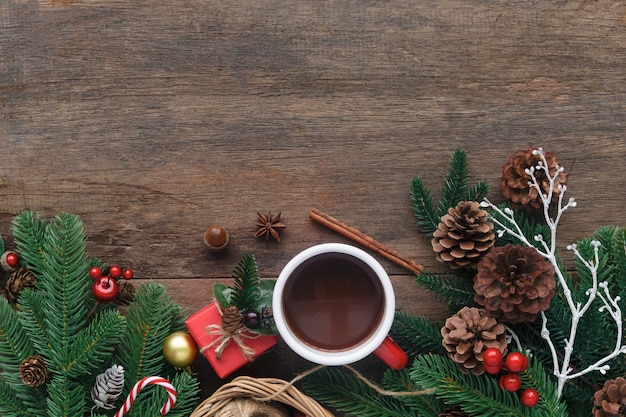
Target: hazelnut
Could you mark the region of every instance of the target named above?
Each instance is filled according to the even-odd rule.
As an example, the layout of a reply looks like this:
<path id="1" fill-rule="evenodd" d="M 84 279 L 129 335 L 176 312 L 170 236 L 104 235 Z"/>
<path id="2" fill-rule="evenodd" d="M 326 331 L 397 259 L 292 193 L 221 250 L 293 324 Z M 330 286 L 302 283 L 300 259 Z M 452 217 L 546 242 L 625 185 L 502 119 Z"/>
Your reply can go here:
<path id="1" fill-rule="evenodd" d="M 225 228 L 219 225 L 212 225 L 204 232 L 203 239 L 204 242 L 209 249 L 214 252 L 218 252 L 224 249 L 228 245 L 229 239 L 229 235 Z"/>

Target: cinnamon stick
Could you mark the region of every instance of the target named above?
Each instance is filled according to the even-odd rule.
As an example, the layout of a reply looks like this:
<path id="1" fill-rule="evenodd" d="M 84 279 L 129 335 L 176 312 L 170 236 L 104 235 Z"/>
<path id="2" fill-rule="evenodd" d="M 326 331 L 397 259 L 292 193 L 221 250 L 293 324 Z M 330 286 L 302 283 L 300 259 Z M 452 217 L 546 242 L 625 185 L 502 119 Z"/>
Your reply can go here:
<path id="1" fill-rule="evenodd" d="M 422 265 L 403 255 L 385 245 L 366 235 L 358 230 L 313 207 L 309 214 L 310 219 L 324 226 L 381 255 L 399 265 L 416 274 L 422 273 L 423 269 Z"/>

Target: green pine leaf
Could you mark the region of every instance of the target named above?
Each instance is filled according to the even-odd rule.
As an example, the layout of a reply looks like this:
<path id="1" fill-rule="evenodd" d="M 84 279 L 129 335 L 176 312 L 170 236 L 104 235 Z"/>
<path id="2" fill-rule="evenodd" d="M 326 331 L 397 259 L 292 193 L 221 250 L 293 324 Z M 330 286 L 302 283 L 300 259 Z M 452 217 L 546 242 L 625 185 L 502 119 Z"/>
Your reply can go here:
<path id="1" fill-rule="evenodd" d="M 443 300 L 447 301 L 450 310 L 457 311 L 464 306 L 472 306 L 476 305 L 474 301 L 475 292 L 473 288 L 473 278 L 468 274 L 461 272 L 457 275 L 448 273 L 422 273 L 417 275 L 415 281 L 422 287 L 435 294 Z"/>
<path id="2" fill-rule="evenodd" d="M 370 417 L 419 417 L 418 412 L 405 405 L 402 401 L 395 397 L 382 395 L 361 381 L 354 375 L 343 372 L 338 368 L 325 368 L 306 377 L 303 384 L 306 393 L 327 406 L 342 412 L 347 416 Z"/>
<path id="3" fill-rule="evenodd" d="M 414 177 L 410 183 L 410 195 L 412 203 L 412 209 L 417 220 L 417 224 L 422 227 L 422 230 L 427 236 L 432 237 L 433 232 L 436 230 L 440 221 L 440 217 L 435 209 L 431 193 L 425 185 L 423 181 L 420 177 Z"/>
<path id="4" fill-rule="evenodd" d="M 566 407 L 551 396 L 542 399 L 536 407 L 529 408 L 522 405 L 517 394 L 508 392 L 499 388 L 497 378 L 484 374 L 479 376 L 469 373 L 463 373 L 457 364 L 446 356 L 440 355 L 423 355 L 415 360 L 410 372 L 411 377 L 417 385 L 436 390 L 436 395 L 447 404 L 460 406 L 466 413 L 483 417 L 517 416 L 522 417 L 567 417 Z M 534 386 L 548 389 L 552 386 L 545 382 L 543 370 L 535 366 L 532 371 L 536 373 L 526 375 L 527 381 L 532 381 Z"/>
<path id="5" fill-rule="evenodd" d="M 473 201 L 480 202 L 484 200 L 488 193 L 489 189 L 489 184 L 485 181 L 482 180 L 472 186 L 468 187 L 466 201 Z"/>
<path id="6" fill-rule="evenodd" d="M 43 245 L 46 226 L 46 222 L 37 214 L 31 211 L 24 211 L 14 218 L 12 224 L 12 232 L 17 249 L 22 265 L 30 269 L 37 279 L 41 279 L 41 273 L 45 259 L 45 255 L 43 251 Z"/>
<path id="7" fill-rule="evenodd" d="M 449 208 L 454 207 L 468 196 L 468 183 L 469 171 L 467 165 L 467 153 L 460 148 L 456 148 L 451 156 L 447 172 L 444 179 L 444 185 L 440 191 L 441 198 L 438 205 L 437 210 L 439 218 L 446 214 Z"/>
<path id="8" fill-rule="evenodd" d="M 443 404 L 433 395 L 398 395 L 396 398 L 412 410 L 415 410 L 420 417 L 438 417 L 443 410 Z M 416 385 L 410 377 L 409 369 L 405 368 L 398 371 L 389 368 L 384 374 L 382 383 L 385 389 L 399 393 L 410 392 L 418 392 L 422 390 L 422 387 Z"/>
<path id="9" fill-rule="evenodd" d="M 135 300 L 129 305 L 126 315 L 126 330 L 121 338 L 115 362 L 123 366 L 125 370 L 125 393 L 129 392 L 133 385 L 143 377 L 149 375 L 165 375 L 166 365 L 163 360 L 162 349 L 166 337 L 174 331 L 183 329 L 182 319 L 184 312 L 181 307 L 172 302 L 165 287 L 151 281 L 138 287 L 135 294 Z"/>
<path id="10" fill-rule="evenodd" d="M 78 378 L 81 375 L 87 375 L 97 372 L 106 362 L 112 355 L 119 341 L 124 330 L 125 320 L 117 310 L 110 309 L 99 312 L 85 329 L 81 330 L 72 341 L 72 349 L 66 361 L 67 364 L 65 370 L 70 377 Z"/>
<path id="11" fill-rule="evenodd" d="M 441 330 L 443 324 L 422 316 L 408 314 L 398 310 L 395 315 L 393 324 L 390 333 L 393 338 L 411 358 L 425 353 L 438 352 L 443 352 Z"/>
<path id="12" fill-rule="evenodd" d="M 248 311 L 255 305 L 259 295 L 259 282 L 258 269 L 255 257 L 251 254 L 244 254 L 233 271 L 232 277 L 234 281 L 234 293 L 232 299 L 232 304 L 238 307 L 240 311 Z"/>

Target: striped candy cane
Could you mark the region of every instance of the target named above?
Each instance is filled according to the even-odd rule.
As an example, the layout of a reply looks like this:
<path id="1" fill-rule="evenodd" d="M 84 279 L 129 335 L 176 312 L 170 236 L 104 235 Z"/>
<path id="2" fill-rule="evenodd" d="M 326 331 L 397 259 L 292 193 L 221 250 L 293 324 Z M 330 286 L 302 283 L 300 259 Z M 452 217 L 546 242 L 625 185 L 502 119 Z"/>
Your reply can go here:
<path id="1" fill-rule="evenodd" d="M 122 417 L 127 413 L 133 404 L 137 396 L 143 387 L 154 384 L 164 387 L 168 394 L 168 399 L 161 409 L 161 415 L 163 416 L 167 414 L 175 403 L 177 398 L 177 392 L 173 385 L 166 379 L 154 376 L 148 376 L 137 382 L 127 397 L 125 402 L 118 412 L 116 413 L 114 417 Z"/>

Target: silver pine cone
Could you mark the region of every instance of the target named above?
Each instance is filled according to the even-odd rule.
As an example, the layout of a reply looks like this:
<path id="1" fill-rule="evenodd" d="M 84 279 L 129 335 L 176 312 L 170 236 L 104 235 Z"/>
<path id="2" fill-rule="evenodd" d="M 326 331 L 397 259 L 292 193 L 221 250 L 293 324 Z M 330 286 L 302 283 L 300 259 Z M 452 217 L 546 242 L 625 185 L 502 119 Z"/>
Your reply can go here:
<path id="1" fill-rule="evenodd" d="M 124 384 L 124 368 L 118 365 L 114 365 L 98 376 L 96 378 L 95 384 L 91 392 L 92 399 L 97 407 L 105 409 L 112 409 L 116 406 L 114 404 L 122 392 Z"/>

